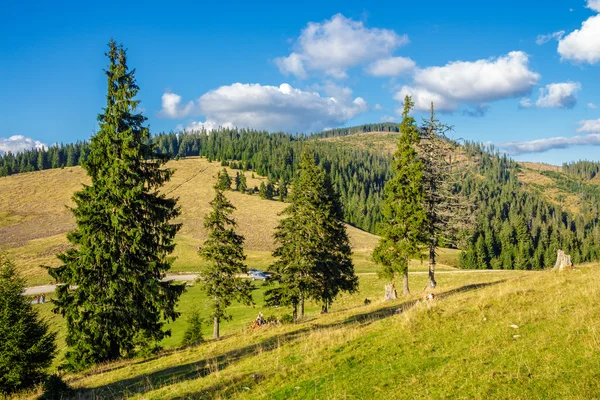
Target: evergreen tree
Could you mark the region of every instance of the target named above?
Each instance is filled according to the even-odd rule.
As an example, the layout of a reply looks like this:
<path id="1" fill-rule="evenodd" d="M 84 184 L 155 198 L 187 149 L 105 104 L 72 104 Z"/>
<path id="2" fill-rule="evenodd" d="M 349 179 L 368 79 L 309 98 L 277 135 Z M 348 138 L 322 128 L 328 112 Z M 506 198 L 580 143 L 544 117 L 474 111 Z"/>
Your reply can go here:
<path id="1" fill-rule="evenodd" d="M 234 180 L 235 186 L 235 190 L 238 191 L 239 191 L 240 187 L 240 175 L 239 171 L 236 171 L 235 179 Z"/>
<path id="2" fill-rule="evenodd" d="M 208 232 L 208 238 L 199 252 L 202 258 L 208 261 L 209 265 L 199 274 L 199 279 L 211 302 L 211 316 L 213 320 L 213 338 L 218 339 L 220 334 L 219 329 L 220 321 L 232 319 L 226 310 L 234 299 L 248 305 L 253 304 L 250 282 L 239 277 L 238 275 L 247 273 L 247 267 L 244 263 L 245 257 L 243 250 L 244 237 L 235 232 L 236 222 L 230 215 L 235 208 L 226 198 L 219 186 L 215 186 L 216 196 L 211 202 L 212 211 L 206 216 L 204 225 Z"/>
<path id="3" fill-rule="evenodd" d="M 217 180 L 217 185 L 220 190 L 230 190 L 231 186 L 231 179 L 226 169 L 224 168 L 218 173 Z"/>
<path id="4" fill-rule="evenodd" d="M 284 178 L 280 179 L 279 188 L 279 199 L 281 202 L 285 201 L 288 195 L 288 189 L 287 182 Z"/>
<path id="5" fill-rule="evenodd" d="M 316 164 L 314 156 L 309 153 L 303 153 L 300 164 L 300 173 L 295 183 L 291 198 L 291 204 L 282 212 L 286 217 L 282 219 L 276 229 L 274 237 L 279 246 L 272 254 L 278 259 L 272 266 L 275 273 L 274 279 L 279 282 L 279 288 L 269 291 L 267 301 L 272 304 L 278 303 L 292 306 L 294 317 L 298 318 L 298 306 L 300 319 L 304 316 L 304 300 L 311 298 L 322 304 L 323 311 L 327 311 L 332 302 L 341 291 L 352 293 L 358 289 L 358 280 L 354 273 L 349 242 L 345 226 L 341 220 L 343 213 L 339 199 L 326 172 Z"/>
<path id="6" fill-rule="evenodd" d="M 14 266 L 5 254 L 0 253 L 0 392 L 5 394 L 33 386 L 44 379 L 47 368 L 51 365 L 56 349 L 55 338 L 57 333 L 49 332 L 48 324 L 40 319 L 27 297 L 22 295 L 24 288 L 24 280 L 18 277 Z"/>
<path id="7" fill-rule="evenodd" d="M 247 186 L 246 177 L 243 171 L 239 176 L 239 184 L 238 189 L 241 193 L 245 193 L 247 190 Z"/>
<path id="8" fill-rule="evenodd" d="M 408 278 L 408 262 L 411 257 L 421 257 L 421 239 L 427 220 L 427 214 L 423 207 L 424 194 L 423 179 L 423 164 L 418 155 L 416 148 L 420 139 L 418 130 L 414 118 L 409 115 L 414 104 L 408 95 L 404 99 L 403 118 L 400 128 L 401 135 L 398 141 L 393 163 L 393 176 L 385 185 L 385 196 L 382 206 L 384 220 L 381 226 L 381 239 L 373 254 L 374 260 L 383 266 L 379 274 L 386 279 L 393 280 L 397 274 L 403 274 L 403 288 L 405 296 L 409 293 Z"/>
<path id="9" fill-rule="evenodd" d="M 180 214 L 175 199 L 167 198 L 159 192 L 161 186 L 170 179 L 173 171 L 161 168 L 168 160 L 155 152 L 148 127 L 143 126 L 146 118 L 136 110 L 140 101 L 134 99 L 139 90 L 132 71 L 128 69 L 125 49 L 111 40 L 107 55 L 110 63 L 106 73 L 108 80 L 107 105 L 98 117 L 100 129 L 91 139 L 89 156 L 83 166 L 93 183 L 73 195 L 76 229 L 67 236 L 73 247 L 57 257 L 63 262 L 59 268 L 49 268 L 50 275 L 59 283 L 55 311 L 66 317 L 68 350 L 67 359 L 71 368 L 77 369 L 131 355 L 142 346 L 155 345 L 171 332 L 163 330 L 166 321 L 177 319 L 176 302 L 184 289 L 183 285 L 162 281 L 173 260 L 167 256 L 174 250 L 174 238 L 181 225 L 169 222 Z"/>

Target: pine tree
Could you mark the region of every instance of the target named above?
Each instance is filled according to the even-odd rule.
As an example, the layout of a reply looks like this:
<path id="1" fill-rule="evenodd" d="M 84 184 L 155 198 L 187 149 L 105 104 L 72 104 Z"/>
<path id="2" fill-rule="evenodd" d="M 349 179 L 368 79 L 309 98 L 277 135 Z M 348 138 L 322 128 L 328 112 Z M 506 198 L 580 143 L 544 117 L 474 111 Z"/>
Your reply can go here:
<path id="1" fill-rule="evenodd" d="M 239 177 L 239 185 L 238 189 L 241 193 L 245 193 L 247 190 L 247 186 L 246 177 L 244 173 L 245 172 L 242 172 Z"/>
<path id="2" fill-rule="evenodd" d="M 51 365 L 56 349 L 55 338 L 57 333 L 49 332 L 48 324 L 40 319 L 27 297 L 22 295 L 24 288 L 24 280 L 17 276 L 14 265 L 5 254 L 0 253 L 0 393 L 10 393 L 33 386 L 44 379 L 47 368 Z"/>
<path id="3" fill-rule="evenodd" d="M 287 198 L 288 194 L 288 187 L 287 182 L 284 178 L 280 179 L 279 188 L 279 199 L 282 203 Z"/>
<path id="4" fill-rule="evenodd" d="M 57 268 L 49 268 L 50 275 L 58 282 L 56 308 L 66 319 L 68 352 L 67 359 L 71 368 L 77 369 L 131 355 L 142 346 L 154 346 L 171 332 L 163 330 L 166 321 L 177 319 L 176 302 L 185 289 L 183 285 L 160 281 L 170 268 L 172 259 L 168 257 L 175 247 L 173 240 L 181 225 L 169 222 L 180 214 L 175 200 L 159 193 L 160 187 L 171 178 L 173 171 L 161 168 L 167 162 L 167 158 L 156 153 L 148 128 L 144 126 L 146 118 L 136 110 L 140 101 L 134 99 L 139 90 L 132 71 L 128 69 L 125 49 L 111 40 L 108 53 L 109 67 L 105 72 L 108 79 L 107 105 L 98 117 L 100 129 L 91 139 L 88 158 L 83 166 L 93 183 L 73 195 L 76 229 L 66 236 L 74 247 L 58 255 L 63 264 Z M 77 286 L 76 290 L 70 290 L 70 286 Z"/>
<path id="5" fill-rule="evenodd" d="M 244 263 L 245 257 L 243 250 L 244 237 L 235 232 L 236 222 L 230 215 L 235 208 L 226 198 L 219 186 L 215 186 L 216 196 L 211 202 L 212 211 L 206 216 L 204 225 L 208 232 L 208 238 L 199 252 L 202 258 L 209 261 L 209 265 L 199 274 L 199 279 L 211 302 L 211 312 L 210 316 L 213 320 L 213 337 L 218 340 L 220 333 L 219 328 L 221 320 L 230 320 L 231 317 L 226 310 L 234 299 L 248 305 L 253 304 L 250 282 L 239 277 L 238 275 L 247 273 L 247 267 Z"/>
<path id="6" fill-rule="evenodd" d="M 240 185 L 240 175 L 239 171 L 236 171 L 235 180 L 234 178 L 235 190 L 238 191 L 239 191 Z"/>
<path id="7" fill-rule="evenodd" d="M 416 147 L 419 143 L 420 137 L 414 118 L 409 115 L 414 104 L 409 96 L 406 96 L 402 115 L 404 119 L 400 125 L 401 134 L 398 141 L 393 163 L 393 176 L 386 184 L 384 189 L 385 197 L 382 206 L 384 220 L 381 226 L 381 239 L 373 254 L 374 260 L 383 267 L 379 272 L 382 277 L 391 281 L 395 279 L 396 274 L 403 274 L 403 289 L 405 295 L 409 294 L 408 277 L 408 262 L 411 257 L 421 257 L 421 239 L 427 220 L 427 215 L 423 207 L 424 194 L 423 179 L 423 164 L 417 153 Z"/>
<path id="8" fill-rule="evenodd" d="M 219 172 L 217 176 L 217 186 L 218 186 L 220 190 L 230 190 L 231 186 L 231 179 L 226 169 L 224 168 Z"/>
<path id="9" fill-rule="evenodd" d="M 278 281 L 279 288 L 269 291 L 267 301 L 273 304 L 278 302 L 283 305 L 292 305 L 294 318 L 298 318 L 298 306 L 300 319 L 304 316 L 304 300 L 311 298 L 322 304 L 323 311 L 327 311 L 332 302 L 339 293 L 343 291 L 351 293 L 357 290 L 358 280 L 354 273 L 349 242 L 345 226 L 342 222 L 343 212 L 337 195 L 326 172 L 316 164 L 314 156 L 308 153 L 303 153 L 300 164 L 300 174 L 295 182 L 290 204 L 283 212 L 284 217 L 276 228 L 275 239 L 279 246 L 272 254 L 278 259 L 272 266 L 275 273 L 274 279 Z"/>

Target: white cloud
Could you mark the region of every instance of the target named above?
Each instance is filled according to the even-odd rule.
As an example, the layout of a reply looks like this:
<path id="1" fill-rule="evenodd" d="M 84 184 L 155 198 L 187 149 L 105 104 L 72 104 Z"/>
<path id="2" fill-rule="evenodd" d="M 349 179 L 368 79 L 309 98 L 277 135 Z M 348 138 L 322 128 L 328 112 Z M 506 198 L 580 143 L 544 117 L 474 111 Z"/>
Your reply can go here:
<path id="1" fill-rule="evenodd" d="M 593 10 L 597 12 L 600 12 L 600 0 L 588 0 L 587 3 L 586 7 Z"/>
<path id="2" fill-rule="evenodd" d="M 181 103 L 182 97 L 174 93 L 164 93 L 162 96 L 162 107 L 160 115 L 170 118 L 179 118 L 184 117 L 189 115 L 193 112 L 194 108 L 194 103 L 191 101 L 186 104 L 182 106 Z"/>
<path id="3" fill-rule="evenodd" d="M 408 37 L 404 35 L 399 35 L 392 30 L 373 28 L 366 28 L 362 22 L 353 20 L 345 17 L 341 14 L 336 14 L 330 19 L 320 23 L 310 22 L 302 31 L 294 46 L 295 51 L 286 57 L 281 57 L 274 60 L 284 75 L 292 74 L 300 78 L 307 78 L 307 71 L 318 71 L 334 78 L 343 78 L 347 76 L 347 69 L 370 61 L 389 57 L 394 50 L 408 42 Z"/>
<path id="4" fill-rule="evenodd" d="M 519 97 L 530 92 L 533 86 L 538 82 L 540 75 L 528 69 L 528 55 L 519 51 L 513 51 L 504 56 L 468 62 L 461 61 L 451 62 L 442 67 L 436 66 L 416 70 L 414 77 L 414 86 L 404 86 L 395 98 L 401 102 L 406 94 L 413 96 L 416 110 L 428 110 L 432 100 L 438 111 L 456 111 L 462 103 L 478 107 L 488 102 L 509 98 Z"/>
<path id="5" fill-rule="evenodd" d="M 578 82 L 565 82 L 561 83 L 551 83 L 540 89 L 540 94 L 538 99 L 535 103 L 537 107 L 544 108 L 571 108 L 577 103 L 577 91 L 581 89 L 581 84 Z"/>
<path id="6" fill-rule="evenodd" d="M 597 109 L 597 107 L 593 102 L 592 104 L 591 102 L 587 104 L 587 107 L 591 109 Z"/>
<path id="7" fill-rule="evenodd" d="M 15 154 L 19 152 L 32 149 L 43 149 L 48 147 L 43 143 L 37 140 L 20 135 L 15 135 L 8 138 L 0 138 L 0 155 L 4 154 L 9 152 Z"/>
<path id="8" fill-rule="evenodd" d="M 428 90 L 424 88 L 415 88 L 408 86 L 403 86 L 399 92 L 394 97 L 394 99 L 402 103 L 406 96 L 411 96 L 412 100 L 415 104 L 415 109 L 420 110 L 429 110 L 432 102 L 433 102 L 436 110 L 443 112 L 455 111 L 459 106 L 459 104 L 437 93 Z M 401 108 L 396 110 L 399 115 L 403 112 Z"/>
<path id="9" fill-rule="evenodd" d="M 555 149 L 560 149 L 575 146 L 600 146 L 600 134 L 589 134 L 587 135 L 568 137 L 558 137 L 541 139 L 523 142 L 517 141 L 508 142 L 500 144 L 499 147 L 508 153 L 514 155 L 528 153 L 537 153 L 544 152 Z M 597 122 L 600 126 L 600 121 Z"/>
<path id="10" fill-rule="evenodd" d="M 519 105 L 520 108 L 529 108 L 533 107 L 533 105 L 532 101 L 528 98 L 524 98 L 520 100 Z"/>
<path id="11" fill-rule="evenodd" d="M 600 117 L 599 119 L 591 120 L 583 120 L 578 122 L 580 126 L 577 130 L 577 132 L 600 132 Z"/>
<path id="12" fill-rule="evenodd" d="M 398 76 L 413 71 L 417 64 L 412 59 L 404 57 L 391 57 L 378 60 L 374 62 L 367 67 L 366 72 L 371 75 L 380 77 L 387 76 Z"/>
<path id="13" fill-rule="evenodd" d="M 562 39 L 566 31 L 562 30 L 560 31 L 559 31 L 544 35 L 538 35 L 536 39 L 536 44 L 541 45 L 546 43 L 550 41 L 551 40 L 556 40 L 558 41 Z"/>
<path id="14" fill-rule="evenodd" d="M 377 110 L 381 110 L 384 108 L 379 104 L 375 104 L 374 109 Z"/>
<path id="15" fill-rule="evenodd" d="M 197 101 L 199 112 L 207 117 L 205 122 L 192 122 L 186 127 L 191 130 L 214 129 L 219 126 L 228 126 L 247 127 L 272 131 L 301 132 L 315 132 L 327 127 L 339 126 L 359 114 L 368 110 L 368 106 L 365 100 L 360 97 L 352 98 L 352 91 L 347 88 L 336 86 L 330 83 L 325 85 L 324 90 L 337 95 L 323 98 L 318 92 L 309 92 L 294 88 L 285 83 L 279 86 L 265 86 L 258 84 L 249 84 L 235 83 L 228 86 L 222 86 L 203 95 Z"/>
<path id="16" fill-rule="evenodd" d="M 600 61 L 600 15 L 595 15 L 583 22 L 581 28 L 570 33 L 558 42 L 558 52 L 563 60 L 570 60 L 574 62 L 594 64 Z M 600 1 L 588 2 L 588 7 L 598 11 L 600 10 Z"/>
<path id="17" fill-rule="evenodd" d="M 380 118 L 381 123 L 382 122 L 394 122 L 398 119 L 394 116 L 389 115 L 385 115 Z"/>

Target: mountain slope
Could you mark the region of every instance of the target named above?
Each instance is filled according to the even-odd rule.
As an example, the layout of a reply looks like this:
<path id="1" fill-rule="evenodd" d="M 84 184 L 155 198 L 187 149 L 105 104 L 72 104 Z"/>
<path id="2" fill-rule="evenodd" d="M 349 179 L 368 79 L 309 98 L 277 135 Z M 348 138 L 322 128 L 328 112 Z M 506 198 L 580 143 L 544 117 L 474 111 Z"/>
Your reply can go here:
<path id="1" fill-rule="evenodd" d="M 46 283 L 49 279 L 44 270 L 39 268 L 40 264 L 53 266 L 57 265 L 56 253 L 67 248 L 66 233 L 74 228 L 74 221 L 67 207 L 72 205 L 71 194 L 89 181 L 81 167 L 60 168 L 7 176 L 0 179 L 0 250 L 6 250 L 14 259 L 20 271 L 30 284 Z M 179 198 L 182 213 L 178 221 L 184 224 L 176 239 L 178 244 L 175 255 L 179 257 L 174 266 L 176 271 L 196 271 L 201 262 L 196 253 L 196 247 L 202 243 L 207 236 L 203 226 L 203 219 L 209 208 L 209 202 L 214 196 L 213 186 L 216 181 L 217 172 L 223 168 L 219 163 L 196 157 L 170 162 L 167 166 L 176 170 L 172 180 L 164 188 L 164 192 Z M 246 238 L 245 247 L 249 256 L 249 262 L 262 268 L 267 267 L 273 247 L 272 232 L 279 219 L 278 213 L 285 208 L 285 203 L 260 199 L 259 195 L 248 195 L 233 191 L 225 193 L 237 208 L 234 214 L 239 226 L 239 230 Z M 376 245 L 377 237 L 348 225 L 348 230 L 353 248 L 361 262 L 368 263 L 367 252 Z M 248 187 L 259 186 L 264 177 L 252 178 L 252 172 L 246 172 Z M 229 169 L 230 175 L 234 176 L 236 171 Z"/>

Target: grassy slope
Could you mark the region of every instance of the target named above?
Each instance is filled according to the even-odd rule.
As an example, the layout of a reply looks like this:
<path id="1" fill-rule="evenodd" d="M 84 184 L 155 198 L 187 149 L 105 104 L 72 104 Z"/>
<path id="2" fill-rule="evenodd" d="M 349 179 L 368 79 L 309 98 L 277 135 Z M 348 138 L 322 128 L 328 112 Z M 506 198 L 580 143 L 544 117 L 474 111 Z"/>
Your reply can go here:
<path id="1" fill-rule="evenodd" d="M 50 279 L 40 264 L 57 266 L 56 253 L 67 248 L 66 233 L 74 227 L 73 219 L 66 206 L 70 206 L 72 193 L 89 181 L 80 167 L 72 167 L 15 175 L 0 179 L 0 250 L 6 250 L 15 261 L 19 270 L 31 285 L 47 283 Z M 217 173 L 221 168 L 218 163 L 210 163 L 200 158 L 189 158 L 181 161 L 172 161 L 168 166 L 176 170 L 172 181 L 164 188 L 165 192 L 180 199 L 182 214 L 178 221 L 184 224 L 176 239 L 178 244 L 175 254 L 177 258 L 173 271 L 197 271 L 201 263 L 195 249 L 207 238 L 202 222 L 214 193 L 212 189 Z M 257 195 L 251 196 L 231 191 L 226 194 L 237 208 L 234 215 L 238 222 L 240 231 L 245 237 L 249 266 L 265 269 L 271 261 L 270 253 L 273 248 L 272 232 L 278 221 L 278 213 L 286 206 L 283 202 L 262 200 Z M 374 267 L 370 261 L 370 250 L 376 245 L 377 237 L 350 226 L 348 230 L 355 253 L 357 272 L 372 271 Z M 262 177 L 251 178 L 252 174 L 247 173 L 249 187 L 258 186 Z M 236 171 L 229 171 L 233 176 Z"/>
<path id="2" fill-rule="evenodd" d="M 147 399 L 191 397 L 238 398 L 489 398 L 591 398 L 600 396 L 600 305 L 596 300 L 600 295 L 599 264 L 564 273 L 511 271 L 475 273 L 439 274 L 438 297 L 432 302 L 413 303 L 421 298 L 426 275 L 416 275 L 411 278 L 414 294 L 411 298 L 385 303 L 376 301 L 367 307 L 362 305 L 363 297 L 380 298 L 381 282 L 373 275 L 361 275 L 361 294 L 341 297 L 330 315 L 319 315 L 311 308 L 312 315 L 303 323 L 270 327 L 248 332 L 241 323 L 230 327 L 227 337 L 217 342 L 209 341 L 195 348 L 168 351 L 156 358 L 128 361 L 101 366 L 84 374 L 68 375 L 69 383 L 81 389 L 81 398 L 118 398 L 130 396 Z M 257 382 L 252 374 L 265 378 Z"/>

